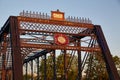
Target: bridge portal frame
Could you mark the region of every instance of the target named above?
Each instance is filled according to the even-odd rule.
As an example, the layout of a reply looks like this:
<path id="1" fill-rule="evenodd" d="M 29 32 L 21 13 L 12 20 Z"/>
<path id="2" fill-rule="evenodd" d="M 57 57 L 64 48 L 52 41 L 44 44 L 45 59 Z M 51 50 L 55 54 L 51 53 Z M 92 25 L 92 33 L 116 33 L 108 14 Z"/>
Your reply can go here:
<path id="1" fill-rule="evenodd" d="M 23 67 L 23 61 L 24 61 L 22 57 L 21 50 L 20 48 L 24 47 L 28 47 L 41 48 L 51 50 L 55 49 L 72 50 L 78 50 L 79 54 L 81 50 L 82 51 L 98 51 L 102 50 L 102 54 L 104 57 L 105 62 L 107 67 L 107 70 L 109 74 L 110 80 L 119 80 L 119 77 L 113 61 L 108 47 L 106 41 L 104 37 L 103 38 L 102 30 L 99 25 L 95 25 L 87 23 L 82 23 L 67 21 L 61 20 L 63 21 L 58 20 L 46 19 L 42 19 L 32 18 L 20 16 L 10 16 L 8 20 L 7 20 L 5 24 L 2 28 L 0 32 L 0 40 L 1 44 L 4 43 L 4 40 L 7 36 L 5 38 L 3 37 L 7 34 L 10 34 L 10 44 L 12 59 L 12 68 L 13 80 L 22 80 L 23 72 L 22 65 Z M 62 46 L 62 47 L 58 45 L 53 46 L 51 45 L 39 45 L 33 44 L 21 43 L 19 34 L 23 34 L 30 31 L 30 32 L 34 31 L 35 32 L 52 33 L 59 33 L 66 34 L 61 32 L 41 31 L 37 30 L 32 30 L 20 29 L 20 24 L 21 20 L 23 22 L 37 23 L 44 24 L 48 24 L 66 26 L 71 26 L 76 27 L 87 28 L 95 31 L 95 33 L 91 32 L 88 30 L 87 29 L 88 33 L 87 34 L 83 32 L 84 33 L 78 34 L 73 34 L 73 33 L 71 34 L 79 37 L 77 38 L 81 38 L 87 36 L 97 36 L 98 39 L 97 40 L 100 45 L 101 49 L 99 48 L 92 48 L 82 47 L 79 45 L 73 47 L 71 46 Z M 2 71 L 2 80 L 4 80 L 6 72 L 4 67 L 3 65 Z M 81 76 L 81 71 L 80 66 L 81 68 L 81 63 L 78 64 L 79 70 L 79 71 L 78 75 Z M 4 45 L 2 46 L 1 47 L 1 52 L 3 55 L 5 51 L 3 50 L 5 45 Z M 81 58 L 80 54 L 78 57 L 79 62 L 81 62 L 80 58 Z M 64 76 L 67 78 L 67 75 Z M 102 40 L 100 38 L 101 36 Z M 103 39 L 103 43 L 102 41 Z M 4 65 L 6 64 L 2 64 Z M 81 79 L 80 77 L 79 79 Z M 105 46 L 107 47 L 104 47 Z M 54 73 L 55 75 L 55 72 Z"/>

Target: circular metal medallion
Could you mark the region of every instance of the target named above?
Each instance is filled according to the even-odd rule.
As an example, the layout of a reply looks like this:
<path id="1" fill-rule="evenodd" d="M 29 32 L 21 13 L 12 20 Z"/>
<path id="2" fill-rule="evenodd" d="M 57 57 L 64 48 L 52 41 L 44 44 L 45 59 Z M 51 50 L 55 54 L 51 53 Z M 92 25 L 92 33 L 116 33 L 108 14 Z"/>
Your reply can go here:
<path id="1" fill-rule="evenodd" d="M 67 36 L 63 34 L 55 34 L 54 36 L 54 40 L 57 45 L 67 45 L 69 42 L 69 40 Z"/>

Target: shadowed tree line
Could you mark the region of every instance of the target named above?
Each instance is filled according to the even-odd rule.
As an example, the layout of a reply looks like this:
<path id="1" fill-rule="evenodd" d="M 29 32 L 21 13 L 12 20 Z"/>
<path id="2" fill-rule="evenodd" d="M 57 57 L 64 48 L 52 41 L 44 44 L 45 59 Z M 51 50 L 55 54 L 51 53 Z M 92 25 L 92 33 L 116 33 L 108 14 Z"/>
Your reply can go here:
<path id="1" fill-rule="evenodd" d="M 84 72 L 87 75 L 82 76 L 82 80 L 106 80 L 110 79 L 108 78 L 108 74 L 106 69 L 105 67 L 105 63 L 103 61 L 99 60 L 99 57 L 93 57 L 96 55 L 92 56 L 94 55 L 90 55 L 88 61 L 90 62 L 85 66 L 87 67 Z M 77 60 L 77 56 L 75 55 L 72 61 L 70 66 L 69 66 L 69 62 L 71 58 L 71 55 L 69 54 L 67 54 L 67 67 L 69 67 L 68 71 L 67 70 L 68 80 L 76 80 L 76 79 L 78 75 Z M 56 70 L 56 76 L 57 80 L 64 80 L 64 56 L 62 53 L 60 56 L 59 54 L 56 58 L 56 68 L 55 66 Z M 47 71 L 46 73 L 47 75 L 46 79 L 49 80 L 53 80 L 53 55 L 49 55 L 51 56 L 47 56 L 46 63 Z M 44 80 L 44 59 L 42 59 L 40 63 L 39 72 L 40 70 L 40 80 Z M 113 59 L 115 64 L 118 70 L 119 68 L 120 70 L 120 58 L 117 56 L 113 56 Z M 28 76 L 28 80 L 32 77 L 29 75 L 26 76 Z M 34 77 L 34 80 L 37 80 L 37 77 Z M 25 77 L 26 75 L 24 75 L 24 80 L 25 80 Z M 92 64 L 90 63 L 91 61 L 92 63 Z"/>

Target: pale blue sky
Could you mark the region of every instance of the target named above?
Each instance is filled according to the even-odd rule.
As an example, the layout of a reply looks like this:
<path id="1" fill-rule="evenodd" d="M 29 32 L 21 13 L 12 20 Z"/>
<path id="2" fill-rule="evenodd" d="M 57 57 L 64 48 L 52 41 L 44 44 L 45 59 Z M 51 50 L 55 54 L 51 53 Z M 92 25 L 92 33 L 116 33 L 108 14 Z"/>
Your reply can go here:
<path id="1" fill-rule="evenodd" d="M 70 16 L 83 17 L 90 18 L 92 20 L 93 24 L 101 25 L 102 28 L 104 32 L 104 34 L 108 43 L 110 50 L 113 55 L 117 55 L 120 56 L 120 22 L 120 0 L 0 0 L 0 26 L 1 28 L 10 15 L 18 16 L 21 11 L 26 10 L 30 11 L 41 12 L 50 13 L 51 10 L 55 10 L 59 9 L 61 11 L 65 12 L 66 17 L 70 15 Z"/>

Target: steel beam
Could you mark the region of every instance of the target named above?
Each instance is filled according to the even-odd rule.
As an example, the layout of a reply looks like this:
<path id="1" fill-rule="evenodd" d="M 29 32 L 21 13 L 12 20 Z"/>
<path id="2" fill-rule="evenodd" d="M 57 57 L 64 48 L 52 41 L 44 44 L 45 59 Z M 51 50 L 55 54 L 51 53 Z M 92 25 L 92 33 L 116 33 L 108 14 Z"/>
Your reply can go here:
<path id="1" fill-rule="evenodd" d="M 22 59 L 20 49 L 20 43 L 19 30 L 19 26 L 17 25 L 19 25 L 18 21 L 16 17 L 11 16 L 10 19 L 10 30 L 11 44 L 12 57 L 13 65 L 12 63 L 13 68 L 12 66 L 13 70 L 13 80 L 22 80 L 23 78 L 23 73 L 22 70 L 23 72 L 22 68 L 23 64 L 22 63 Z"/>
<path id="2" fill-rule="evenodd" d="M 81 80 L 82 78 L 82 73 L 81 66 L 82 68 L 81 57 L 81 50 L 76 51 L 78 52 L 78 80 Z M 80 40 L 78 40 L 77 45 L 79 48 L 81 45 L 81 44 Z"/>
<path id="3" fill-rule="evenodd" d="M 49 45 L 45 44 L 47 45 L 43 44 L 33 44 L 25 43 L 21 43 L 21 47 L 26 48 L 35 48 L 42 49 L 40 48 L 45 49 L 55 49 L 68 50 L 78 50 L 91 52 L 95 51 L 96 52 L 100 52 L 101 51 L 100 48 L 86 47 L 70 46 L 69 46 L 61 45 L 63 46 L 55 45 Z"/>
<path id="4" fill-rule="evenodd" d="M 95 26 L 95 33 L 97 37 L 97 40 L 102 50 L 102 54 L 104 58 L 106 65 L 107 70 L 109 75 L 110 80 L 120 80 L 120 77 L 119 76 L 116 68 L 114 62 L 112 58 L 112 55 L 111 54 L 108 46 L 105 38 L 101 28 L 99 25 L 95 25 L 94 28 Z"/>
<path id="5" fill-rule="evenodd" d="M 93 28 L 93 24 L 79 23 L 72 22 L 68 21 L 61 21 L 48 19 L 42 19 L 32 18 L 17 16 L 19 17 L 17 17 L 19 21 L 27 22 L 38 23 L 49 24 L 58 25 L 67 26 L 80 27 L 89 28 Z"/>

